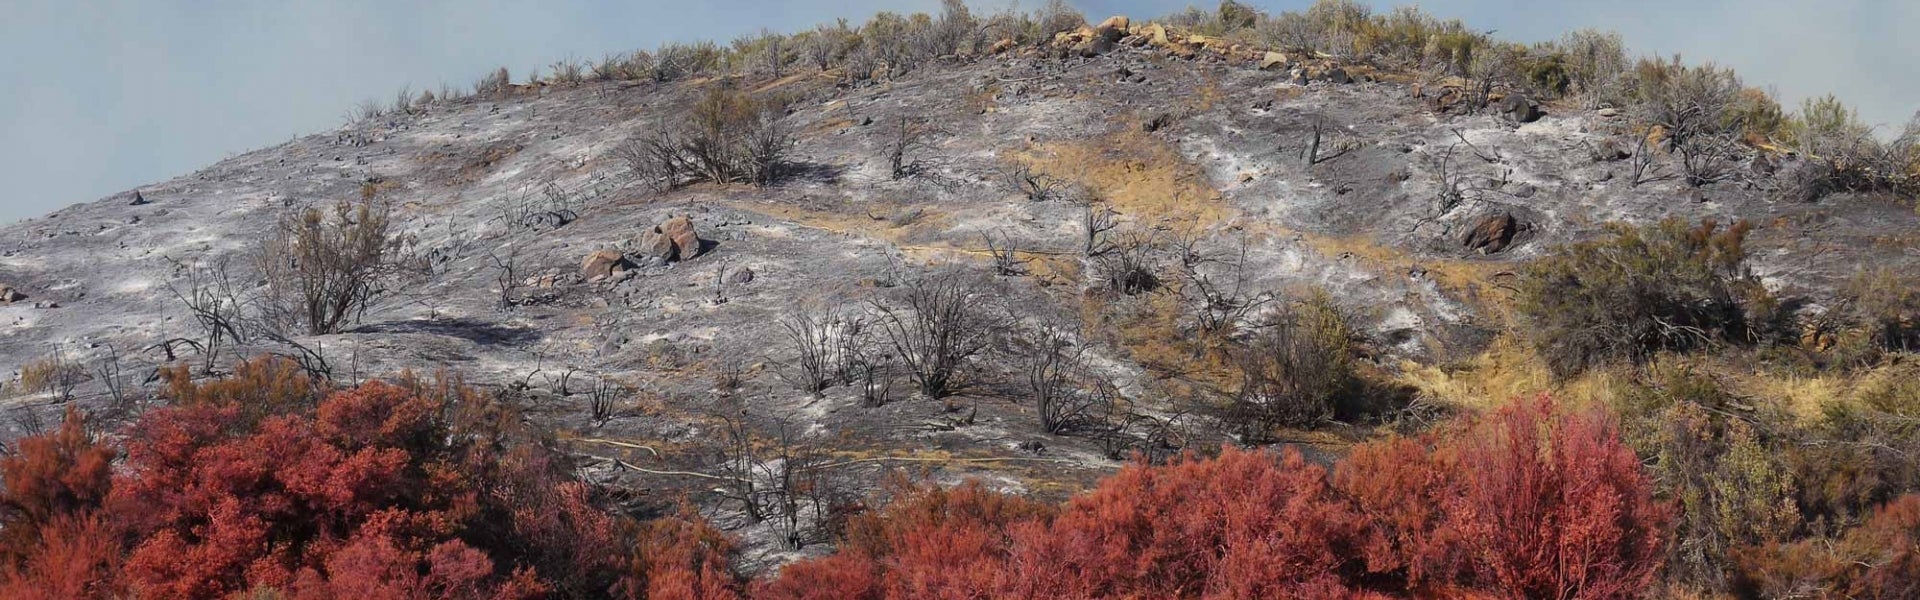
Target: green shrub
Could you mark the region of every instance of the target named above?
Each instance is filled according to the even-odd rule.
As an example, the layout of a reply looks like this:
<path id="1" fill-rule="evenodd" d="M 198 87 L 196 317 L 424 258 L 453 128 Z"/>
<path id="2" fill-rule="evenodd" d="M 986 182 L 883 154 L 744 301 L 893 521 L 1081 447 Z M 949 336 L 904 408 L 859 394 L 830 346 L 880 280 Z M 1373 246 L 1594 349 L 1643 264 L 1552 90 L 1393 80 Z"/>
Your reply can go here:
<path id="1" fill-rule="evenodd" d="M 1571 375 L 1588 367 L 1621 360 L 1642 362 L 1662 351 L 1690 351 L 1725 342 L 1746 343 L 1761 340 L 1768 331 L 1755 325 L 1767 322 L 1775 304 L 1746 266 L 1742 243 L 1750 227 L 1741 221 L 1723 229 L 1711 219 L 1694 226 L 1674 218 L 1651 226 L 1610 225 L 1608 238 L 1564 246 L 1525 267 L 1518 289 L 1517 308 L 1531 329 L 1526 337 L 1557 375 Z"/>

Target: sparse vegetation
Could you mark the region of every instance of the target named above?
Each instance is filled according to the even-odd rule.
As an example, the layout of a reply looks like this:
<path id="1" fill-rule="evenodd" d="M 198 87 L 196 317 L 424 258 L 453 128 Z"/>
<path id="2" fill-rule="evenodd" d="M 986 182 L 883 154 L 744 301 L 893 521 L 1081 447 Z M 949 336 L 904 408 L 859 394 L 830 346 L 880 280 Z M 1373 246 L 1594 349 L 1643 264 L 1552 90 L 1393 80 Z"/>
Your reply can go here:
<path id="1" fill-rule="evenodd" d="M 392 229 L 387 209 L 368 197 L 357 203 L 340 202 L 330 212 L 317 208 L 304 209 L 282 219 L 272 233 L 258 243 L 250 260 L 257 276 L 266 283 L 260 299 L 261 320 L 267 328 L 282 332 L 298 329 L 314 335 L 334 333 L 355 322 L 389 292 L 386 286 L 399 269 L 403 238 Z"/>
<path id="2" fill-rule="evenodd" d="M 777 98 L 753 96 L 724 86 L 714 86 L 686 111 L 684 123 L 672 125 L 630 141 L 616 151 L 638 179 L 658 190 L 672 189 L 691 182 L 746 183 L 765 185 L 774 182 L 792 139 L 783 123 L 784 103 Z"/>

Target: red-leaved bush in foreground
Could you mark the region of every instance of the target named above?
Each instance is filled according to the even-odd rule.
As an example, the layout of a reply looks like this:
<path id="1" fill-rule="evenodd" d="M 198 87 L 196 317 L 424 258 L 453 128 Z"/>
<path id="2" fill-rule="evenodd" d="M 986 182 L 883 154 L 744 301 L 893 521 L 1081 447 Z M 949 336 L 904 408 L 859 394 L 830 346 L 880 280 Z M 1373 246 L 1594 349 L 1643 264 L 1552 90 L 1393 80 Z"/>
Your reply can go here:
<path id="1" fill-rule="evenodd" d="M 596 507 L 589 487 L 572 479 L 570 467 L 510 408 L 458 385 L 404 379 L 400 384 L 373 383 L 338 392 L 318 388 L 281 361 L 244 363 L 230 380 L 197 384 L 175 371 L 170 387 L 171 405 L 151 411 L 127 432 L 124 464 L 109 470 L 113 450 L 87 432 L 83 419 L 71 413 L 58 431 L 21 441 L 18 451 L 0 461 L 6 484 L 0 495 L 0 598 L 218 598 L 247 594 L 264 597 L 384 599 L 730 597 L 734 582 L 725 565 L 726 539 L 705 524 L 670 518 L 641 526 Z"/>
<path id="2" fill-rule="evenodd" d="M 1224 448 L 1217 457 L 1184 456 L 1164 465 L 1130 464 L 1093 490 L 1057 507 L 994 492 L 975 482 L 948 489 L 895 481 L 888 501 L 849 520 L 837 553 L 797 563 L 745 589 L 729 567 L 731 541 L 696 517 L 673 517 L 640 523 L 606 512 L 555 451 L 509 407 L 455 385 L 404 381 L 325 391 L 300 380 L 282 363 L 245 364 L 231 380 L 198 384 L 174 380 L 170 406 L 151 411 L 129 430 L 122 450 L 91 435 L 76 412 L 55 432 L 23 440 L 0 464 L 0 598 L 217 598 L 241 596 L 305 599 L 601 598 L 882 600 L 916 598 L 1632 598 L 1646 591 L 1664 558 L 1671 511 L 1651 497 L 1652 483 L 1602 412 L 1561 412 L 1546 398 L 1524 401 L 1428 435 L 1362 444 L 1330 471 L 1294 453 Z M 1748 559 L 1795 565 L 1814 579 L 1843 582 L 1866 597 L 1896 597 L 1912 591 L 1913 539 L 1920 539 L 1920 497 L 1888 506 L 1830 551 L 1811 546 L 1756 549 Z M 1801 578 L 1752 585 L 1801 585 Z"/>
<path id="3" fill-rule="evenodd" d="M 786 599 L 1024 598 L 1355 598 L 1414 596 L 1565 598 L 1631 598 L 1650 584 L 1662 560 L 1670 513 L 1651 497 L 1652 484 L 1602 413 L 1559 414 L 1547 398 L 1516 404 L 1432 437 L 1364 444 L 1331 475 L 1289 450 L 1278 455 L 1227 448 L 1217 458 L 1184 457 L 1164 466 L 1131 465 L 1057 511 L 996 509 L 1006 502 L 976 487 L 911 491 L 877 514 L 880 523 L 857 528 L 841 553 L 788 566 L 778 578 L 757 587 L 759 597 Z"/>

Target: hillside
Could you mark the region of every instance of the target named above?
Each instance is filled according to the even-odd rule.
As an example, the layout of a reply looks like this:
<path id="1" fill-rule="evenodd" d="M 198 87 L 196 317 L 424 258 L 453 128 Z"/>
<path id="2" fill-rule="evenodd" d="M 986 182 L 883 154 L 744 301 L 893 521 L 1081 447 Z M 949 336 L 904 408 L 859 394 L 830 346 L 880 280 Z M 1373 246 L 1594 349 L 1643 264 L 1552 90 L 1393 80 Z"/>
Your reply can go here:
<path id="1" fill-rule="evenodd" d="M 447 372 L 523 407 L 592 482 L 618 489 L 626 506 L 661 512 L 685 497 L 742 543 L 741 569 L 755 573 L 830 546 L 788 547 L 777 524 L 739 510 L 735 477 L 763 478 L 802 459 L 833 465 L 834 492 L 858 497 L 901 468 L 947 483 L 976 478 L 998 491 L 1055 501 L 1089 488 L 1139 453 L 1155 458 L 1228 445 L 1296 447 L 1321 465 L 1392 432 L 1413 433 L 1536 391 L 1605 402 L 1660 371 L 1596 369 L 1534 385 L 1548 371 L 1529 344 L 1541 329 L 1517 299 L 1528 267 L 1573 243 L 1608 239 L 1618 225 L 1749 222 L 1741 269 L 1810 323 L 1850 302 L 1846 287 L 1865 266 L 1907 276 L 1920 273 L 1920 215 L 1899 195 L 1862 187 L 1805 199 L 1788 192 L 1815 158 L 1764 142 L 1745 145 L 1722 182 L 1691 181 L 1680 153 L 1653 153 L 1637 112 L 1512 85 L 1352 57 L 1208 36 L 1178 20 L 1105 24 L 991 48 L 869 81 L 799 63 L 773 73 L 710 71 L 673 78 L 567 75 L 425 100 L 214 164 L 200 171 L 0 228 L 0 283 L 19 296 L 0 305 L 0 372 L 15 373 L 4 438 L 37 434 L 70 403 L 125 421 L 162 400 L 160 368 L 185 364 L 197 377 L 218 376 L 246 357 L 282 354 L 343 388 L 404 372 Z M 259 245 L 301 211 L 364 201 L 390 218 L 402 260 L 337 331 L 216 332 L 199 298 L 227 301 L 235 324 L 264 299 Z M 1340 313 L 1359 398 L 1304 417 L 1258 420 L 1244 411 L 1251 378 L 1238 347 L 1266 352 L 1264 332 L 1323 310 Z M 702 103 L 779 101 L 780 158 L 762 184 L 650 178 L 634 145 L 694 120 Z M 962 286 L 966 345 L 950 393 L 931 394 L 901 340 L 938 285 Z M 1756 350 L 1735 348 L 1695 364 L 1705 374 L 1734 380 L 1743 404 L 1778 402 L 1803 415 L 1804 392 L 1767 393 L 1787 384 Z M 1075 408 L 1051 434 L 1035 401 L 1036 352 L 1067 372 L 1055 386 Z M 872 356 L 863 381 L 834 369 L 856 321 Z M 1833 369 L 1797 380 L 1848 389 L 1871 376 Z M 674 235 L 683 217 L 697 239 Z"/>

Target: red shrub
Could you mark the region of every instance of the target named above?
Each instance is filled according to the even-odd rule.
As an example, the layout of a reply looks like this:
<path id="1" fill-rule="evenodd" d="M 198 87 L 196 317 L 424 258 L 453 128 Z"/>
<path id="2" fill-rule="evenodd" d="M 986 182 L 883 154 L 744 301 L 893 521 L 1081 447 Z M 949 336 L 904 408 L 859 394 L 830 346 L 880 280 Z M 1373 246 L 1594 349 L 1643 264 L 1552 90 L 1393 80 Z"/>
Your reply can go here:
<path id="1" fill-rule="evenodd" d="M 111 464 L 116 452 L 91 435 L 81 412 L 69 407 L 60 428 L 47 434 L 20 439 L 12 454 L 0 459 L 0 519 L 0 561 L 15 560 L 34 552 L 43 528 L 60 516 L 88 510 L 98 506 L 110 490 Z"/>
<path id="2" fill-rule="evenodd" d="M 1367 551 L 1369 568 L 1379 573 L 1404 569 L 1413 589 L 1443 590 L 1476 589 L 1532 598 L 1623 598 L 1637 596 L 1657 575 L 1672 517 L 1667 507 L 1652 500 L 1653 484 L 1634 455 L 1620 440 L 1609 417 L 1595 410 L 1561 417 L 1547 396 L 1516 403 L 1427 443 L 1436 447 L 1429 453 L 1421 443 L 1401 440 L 1358 450 L 1335 478 L 1377 525 Z"/>
<path id="3" fill-rule="evenodd" d="M 75 515 L 61 514 L 37 529 L 37 542 L 22 556 L 0 569 L 0 598 L 15 600 L 69 600 L 87 598 L 117 598 L 125 596 L 115 577 L 124 549 L 117 534 L 105 520 L 95 515 Z"/>
<path id="4" fill-rule="evenodd" d="M 1552 401 L 1543 395 L 1535 401 L 1512 404 L 1451 440 L 1458 454 L 1450 477 L 1459 490 L 1445 523 L 1458 532 L 1477 583 L 1495 585 L 1495 589 L 1534 598 L 1627 598 L 1637 596 L 1653 579 L 1664 559 L 1664 544 L 1671 520 L 1670 510 L 1652 499 L 1653 484 L 1633 452 L 1620 441 L 1611 418 L 1597 410 L 1556 417 Z"/>
<path id="5" fill-rule="evenodd" d="M 1806 596 L 1808 590 L 1822 590 L 1831 597 L 1877 599 L 1920 598 L 1920 494 L 1907 494 L 1881 507 L 1862 525 L 1849 530 L 1837 540 L 1813 539 L 1792 543 L 1775 543 L 1734 552 L 1738 563 L 1737 584 L 1747 594 L 1758 597 Z"/>
<path id="6" fill-rule="evenodd" d="M 1087 495 L 1071 501 L 1049 527 L 1025 526 L 1015 530 L 1016 544 L 1007 570 L 1009 591 L 1020 597 L 1061 598 L 1118 597 L 1206 598 L 1345 597 L 1364 595 L 1347 581 L 1362 570 L 1356 558 L 1368 524 L 1329 488 L 1323 469 L 1305 462 L 1297 452 L 1287 451 L 1277 460 L 1268 453 L 1227 449 L 1216 459 L 1183 458 L 1162 467 L 1130 465 Z"/>
<path id="7" fill-rule="evenodd" d="M 22 441 L 20 453 L 0 461 L 7 486 L 0 495 L 0 585 L 1 597 L 83 597 L 204 598 L 273 590 L 292 597 L 385 599 L 582 597 L 735 598 L 726 537 L 703 524 L 669 520 L 640 527 L 596 507 L 592 488 L 571 479 L 572 467 L 510 408 L 447 380 L 427 385 L 408 377 L 399 385 L 376 383 L 326 394 L 287 366 L 265 361 L 240 366 L 233 380 L 197 383 L 174 371 L 168 390 L 176 404 L 149 412 L 128 431 L 126 464 L 116 475 L 109 465 L 114 453 L 90 439 L 75 414 L 59 432 Z"/>

